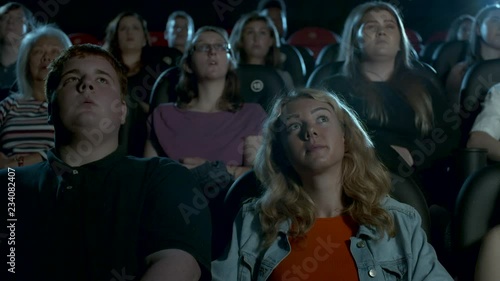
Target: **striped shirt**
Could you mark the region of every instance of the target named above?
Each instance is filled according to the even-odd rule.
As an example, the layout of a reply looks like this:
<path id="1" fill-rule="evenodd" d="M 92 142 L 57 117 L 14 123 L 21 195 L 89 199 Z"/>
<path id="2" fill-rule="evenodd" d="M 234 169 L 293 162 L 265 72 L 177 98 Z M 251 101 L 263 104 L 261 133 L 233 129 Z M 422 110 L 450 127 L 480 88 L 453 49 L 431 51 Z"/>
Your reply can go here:
<path id="1" fill-rule="evenodd" d="M 39 153 L 42 157 L 46 158 L 46 151 L 54 146 L 54 127 L 48 124 L 48 103 L 44 101 L 39 101 L 33 98 L 26 99 L 21 98 L 17 95 L 12 95 L 0 102 L 0 142 L 1 152 L 9 157 L 16 154 L 20 154 Z"/>

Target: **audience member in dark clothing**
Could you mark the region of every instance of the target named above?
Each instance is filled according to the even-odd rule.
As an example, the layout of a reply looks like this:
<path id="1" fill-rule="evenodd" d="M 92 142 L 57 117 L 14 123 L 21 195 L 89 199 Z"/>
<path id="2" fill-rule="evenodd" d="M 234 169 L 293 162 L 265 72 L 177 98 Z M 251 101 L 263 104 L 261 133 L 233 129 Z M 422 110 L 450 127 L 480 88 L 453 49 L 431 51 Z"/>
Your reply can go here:
<path id="1" fill-rule="evenodd" d="M 446 81 L 446 88 L 448 96 L 455 99 L 459 94 L 463 78 L 468 68 L 475 63 L 484 60 L 496 59 L 500 58 L 500 39 L 497 35 L 499 31 L 500 5 L 498 4 L 493 4 L 485 7 L 478 12 L 472 25 L 471 31 L 471 35 L 469 38 L 469 50 L 466 60 L 455 65 L 451 70 Z"/>
<path id="2" fill-rule="evenodd" d="M 373 139 L 377 152 L 384 163 L 391 171 L 402 176 L 411 176 L 416 168 L 418 172 L 431 167 L 439 160 L 446 158 L 458 144 L 458 134 L 452 129 L 454 113 L 449 109 L 444 97 L 439 91 L 440 87 L 421 75 L 413 68 L 409 42 L 404 32 L 404 26 L 396 10 L 392 5 L 382 2 L 370 2 L 356 7 L 349 16 L 346 22 L 342 38 L 340 57 L 345 58 L 343 74 L 323 81 L 324 86 L 340 94 L 354 108 L 366 125 Z"/>
<path id="3" fill-rule="evenodd" d="M 41 163 L 16 169 L 16 216 L 20 218 L 16 225 L 16 277 L 20 280 L 112 280 L 119 276 L 128 280 L 159 280 L 167 277 L 173 280 L 196 280 L 210 276 L 211 229 L 209 209 L 192 207 L 197 196 L 204 196 L 198 190 L 188 170 L 175 162 L 164 158 L 139 159 L 131 156 L 125 156 L 118 148 L 118 136 L 120 125 L 125 122 L 127 110 L 125 99 L 127 92 L 126 75 L 117 60 L 102 48 L 87 44 L 74 46 L 53 62 L 46 82 L 46 92 L 49 103 L 49 120 L 54 124 L 56 135 L 56 147 L 48 153 L 48 160 Z M 8 170 L 1 170 L 0 179 L 5 183 L 8 179 Z M 196 208 L 195 214 L 183 211 Z"/>
<path id="4" fill-rule="evenodd" d="M 281 43 L 285 43 L 286 42 L 285 38 L 287 34 L 287 26 L 286 5 L 283 0 L 261 0 L 258 4 L 257 10 L 264 15 L 269 17 L 273 22 L 278 32 Z"/>
<path id="5" fill-rule="evenodd" d="M 124 129 L 122 133 L 121 144 L 129 154 L 139 157 L 143 155 L 143 150 L 146 137 L 146 121 L 149 110 L 149 103 L 152 89 L 156 80 L 162 72 L 171 66 L 176 65 L 176 61 L 181 57 L 182 53 L 174 48 L 164 47 L 151 47 L 149 37 L 146 21 L 141 16 L 136 13 L 128 12 L 124 12 L 115 17 L 109 24 L 106 31 L 106 39 L 104 44 L 104 48 L 111 52 L 125 67 L 127 71 L 129 100 L 128 98 L 127 103 L 129 110 L 127 121 L 128 125 Z M 131 138 L 129 132 L 133 132 L 135 137 Z"/>
<path id="6" fill-rule="evenodd" d="M 280 69 L 281 65 L 281 53 L 279 49 L 281 44 L 277 30 L 271 19 L 256 12 L 254 12 L 242 16 L 236 23 L 232 31 L 230 39 L 231 44 L 234 49 L 235 56 L 239 64 L 265 65 L 275 68 L 277 72 L 283 80 L 287 89 L 290 90 L 294 88 L 294 84 L 292 78 L 288 72 Z"/>
<path id="7" fill-rule="evenodd" d="M 451 41 L 460 41 L 469 40 L 472 29 L 472 25 L 474 21 L 474 17 L 470 15 L 461 15 L 461 16 L 454 20 L 450 26 L 447 36 L 446 41 L 450 42 Z"/>
<path id="8" fill-rule="evenodd" d="M 178 50 L 183 54 L 188 43 L 192 40 L 195 30 L 194 22 L 191 16 L 183 11 L 176 11 L 171 13 L 167 21 L 165 32 L 165 38 L 168 42 L 169 47 L 174 48 Z"/>

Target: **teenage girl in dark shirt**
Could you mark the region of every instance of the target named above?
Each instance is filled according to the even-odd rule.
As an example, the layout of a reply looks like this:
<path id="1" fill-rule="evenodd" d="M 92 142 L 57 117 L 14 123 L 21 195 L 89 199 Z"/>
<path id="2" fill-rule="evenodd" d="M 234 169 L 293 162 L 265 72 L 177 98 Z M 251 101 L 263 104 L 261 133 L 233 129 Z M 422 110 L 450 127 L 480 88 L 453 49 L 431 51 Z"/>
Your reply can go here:
<path id="1" fill-rule="evenodd" d="M 362 4 L 353 10 L 346 21 L 339 59 L 345 61 L 342 74 L 323 81 L 324 86 L 342 95 L 349 105 L 355 109 L 367 127 L 373 139 L 380 158 L 391 171 L 403 176 L 408 176 L 414 173 L 415 169 L 420 170 L 428 168 L 435 164 L 437 160 L 446 158 L 457 145 L 458 137 L 453 127 L 456 123 L 455 113 L 449 108 L 441 92 L 442 86 L 427 77 L 422 70 L 414 66 L 410 50 L 410 44 L 404 32 L 404 26 L 398 13 L 392 5 L 379 2 Z"/>

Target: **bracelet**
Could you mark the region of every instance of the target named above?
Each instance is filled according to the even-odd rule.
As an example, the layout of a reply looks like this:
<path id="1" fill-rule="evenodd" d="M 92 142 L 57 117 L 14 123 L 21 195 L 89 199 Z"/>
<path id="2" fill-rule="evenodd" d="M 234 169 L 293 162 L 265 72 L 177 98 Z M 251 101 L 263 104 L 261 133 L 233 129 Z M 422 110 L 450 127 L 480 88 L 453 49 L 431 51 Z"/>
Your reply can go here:
<path id="1" fill-rule="evenodd" d="M 24 156 L 18 156 L 17 155 L 16 160 L 19 168 L 20 167 L 24 166 Z"/>

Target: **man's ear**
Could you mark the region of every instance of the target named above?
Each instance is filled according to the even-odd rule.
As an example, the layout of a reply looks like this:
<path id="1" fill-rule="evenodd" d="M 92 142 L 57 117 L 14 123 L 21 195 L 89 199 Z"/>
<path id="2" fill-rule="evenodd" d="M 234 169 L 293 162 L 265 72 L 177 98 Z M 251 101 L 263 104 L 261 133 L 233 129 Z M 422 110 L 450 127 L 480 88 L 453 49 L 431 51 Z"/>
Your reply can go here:
<path id="1" fill-rule="evenodd" d="M 126 122 L 126 119 L 128 110 L 127 105 L 125 100 L 121 100 L 120 110 L 121 112 L 120 118 L 120 122 L 123 126 Z"/>

